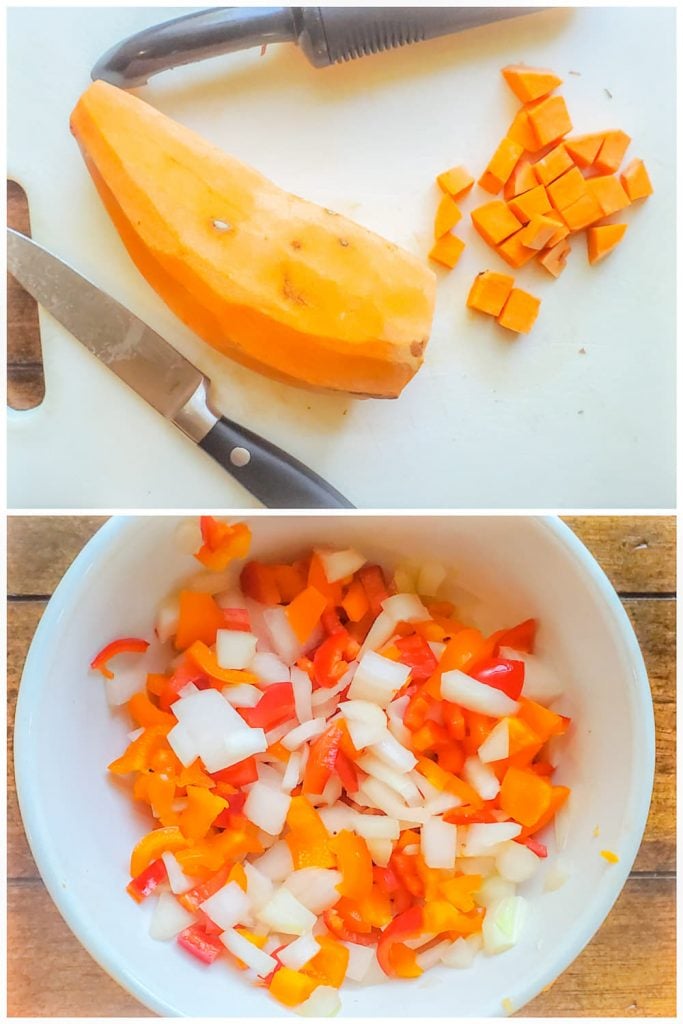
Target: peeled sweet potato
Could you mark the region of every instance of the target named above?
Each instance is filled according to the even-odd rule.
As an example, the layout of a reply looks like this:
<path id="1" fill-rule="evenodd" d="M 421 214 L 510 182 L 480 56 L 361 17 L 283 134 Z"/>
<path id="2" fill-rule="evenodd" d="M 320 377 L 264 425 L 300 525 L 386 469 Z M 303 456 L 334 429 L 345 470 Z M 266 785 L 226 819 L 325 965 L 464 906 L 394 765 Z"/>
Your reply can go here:
<path id="1" fill-rule="evenodd" d="M 375 397 L 396 398 L 420 367 L 431 326 L 435 295 L 435 275 L 419 259 L 340 215 L 281 190 L 255 170 L 228 155 L 132 95 L 98 80 L 81 96 L 71 116 L 71 128 L 102 199 L 135 265 L 178 317 L 212 346 L 250 368 L 291 384 Z"/>

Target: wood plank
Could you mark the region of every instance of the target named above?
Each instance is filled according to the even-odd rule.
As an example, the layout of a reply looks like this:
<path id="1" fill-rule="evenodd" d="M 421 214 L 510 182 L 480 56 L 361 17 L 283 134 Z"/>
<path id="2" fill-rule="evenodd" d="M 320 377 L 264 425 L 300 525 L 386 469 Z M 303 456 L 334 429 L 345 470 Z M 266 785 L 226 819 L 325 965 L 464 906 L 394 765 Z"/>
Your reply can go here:
<path id="1" fill-rule="evenodd" d="M 565 521 L 592 553 L 619 592 L 634 593 L 674 593 L 676 589 L 676 521 L 674 516 L 587 516 L 583 517 L 563 517 Z"/>
<path id="2" fill-rule="evenodd" d="M 50 595 L 71 563 L 98 528 L 106 522 L 106 516 L 9 516 L 8 521 L 8 591 L 10 595 Z"/>

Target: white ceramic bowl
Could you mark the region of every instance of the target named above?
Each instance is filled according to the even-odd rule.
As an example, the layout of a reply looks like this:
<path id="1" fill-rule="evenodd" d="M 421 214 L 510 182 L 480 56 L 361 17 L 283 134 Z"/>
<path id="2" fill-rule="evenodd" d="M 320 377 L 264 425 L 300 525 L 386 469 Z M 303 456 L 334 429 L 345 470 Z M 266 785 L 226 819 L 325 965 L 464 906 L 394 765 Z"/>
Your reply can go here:
<path id="1" fill-rule="evenodd" d="M 415 982 L 390 981 L 370 988 L 344 985 L 343 1016 L 499 1016 L 523 1006 L 567 967 L 599 928 L 626 880 L 642 836 L 651 794 L 654 759 L 653 711 L 646 672 L 634 633 L 610 583 L 585 548 L 559 520 L 527 517 L 345 516 L 250 516 L 255 556 L 287 556 L 320 541 L 356 545 L 372 558 L 388 562 L 435 557 L 458 568 L 459 584 L 482 600 L 475 612 L 492 627 L 535 615 L 541 619 L 538 647 L 565 679 L 567 693 L 560 706 L 574 721 L 557 779 L 572 787 L 567 844 L 562 856 L 574 869 L 559 891 L 543 893 L 543 873 L 526 885 L 534 912 L 521 944 L 500 956 L 478 958 L 472 970 L 434 969 Z M 130 850 L 150 822 L 134 809 L 124 789 L 109 778 L 104 766 L 121 752 L 129 726 L 122 713 L 109 710 L 99 679 L 87 670 L 92 654 L 116 635 L 151 635 L 155 605 L 174 584 L 197 566 L 174 542 L 178 519 L 142 517 L 109 521 L 82 551 L 58 587 L 37 630 L 23 674 L 16 718 L 16 773 L 20 804 L 31 848 L 46 885 L 65 920 L 95 960 L 146 1006 L 164 1016 L 283 1016 L 286 1011 L 221 963 L 207 970 L 172 943 L 157 943 L 147 936 L 148 907 L 135 904 L 125 893 Z M 619 863 L 610 867 L 599 853 L 606 848 L 618 852 Z M 551 863 L 555 849 L 552 828 L 548 840 Z"/>

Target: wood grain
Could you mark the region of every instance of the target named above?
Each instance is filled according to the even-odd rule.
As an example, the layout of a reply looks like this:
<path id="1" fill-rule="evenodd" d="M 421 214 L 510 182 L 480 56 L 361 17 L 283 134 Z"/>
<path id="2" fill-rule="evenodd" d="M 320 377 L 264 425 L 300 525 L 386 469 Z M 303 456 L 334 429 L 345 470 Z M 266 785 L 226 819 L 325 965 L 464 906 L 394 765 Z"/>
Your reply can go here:
<path id="1" fill-rule="evenodd" d="M 523 1009 L 524 1016 L 674 1016 L 675 1004 L 675 522 L 673 517 L 581 517 L 567 520 L 591 550 L 620 591 L 644 654 L 651 684 L 657 728 L 657 759 L 654 791 L 646 833 L 630 879 L 598 935 L 553 986 Z M 95 1007 L 102 1016 L 151 1016 L 95 964 L 64 924 L 42 885 L 25 838 L 18 810 L 11 766 L 13 717 L 22 667 L 31 639 L 50 594 L 73 558 L 104 520 L 100 517 L 10 517 L 8 523 L 8 588 L 11 595 L 8 616 L 8 741 L 10 772 L 8 787 L 8 905 L 9 1013 L 16 1016 L 89 1016 Z M 645 922 L 647 942 L 634 922 Z"/>

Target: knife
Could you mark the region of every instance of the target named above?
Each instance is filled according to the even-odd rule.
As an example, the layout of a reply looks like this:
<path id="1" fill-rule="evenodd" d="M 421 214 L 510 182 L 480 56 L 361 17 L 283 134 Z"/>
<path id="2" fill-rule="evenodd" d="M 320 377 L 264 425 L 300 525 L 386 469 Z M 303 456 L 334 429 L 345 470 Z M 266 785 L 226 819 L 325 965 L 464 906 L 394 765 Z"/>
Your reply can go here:
<path id="1" fill-rule="evenodd" d="M 116 300 L 101 290 L 56 256 L 28 237 L 8 228 L 8 270 L 30 295 L 118 377 L 222 466 L 244 487 L 268 508 L 354 508 L 352 504 L 331 485 L 299 461 L 259 435 L 214 411 L 209 400 L 209 379 L 165 340 Z"/>

